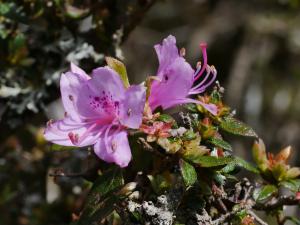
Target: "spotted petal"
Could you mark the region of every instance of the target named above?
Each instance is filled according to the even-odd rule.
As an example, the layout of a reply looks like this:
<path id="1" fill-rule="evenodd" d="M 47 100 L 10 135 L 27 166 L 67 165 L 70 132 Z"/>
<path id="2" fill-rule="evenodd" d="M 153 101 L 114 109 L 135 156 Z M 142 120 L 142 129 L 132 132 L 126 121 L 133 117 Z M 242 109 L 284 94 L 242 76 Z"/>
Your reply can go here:
<path id="1" fill-rule="evenodd" d="M 84 76 L 70 72 L 61 75 L 60 82 L 60 88 L 63 105 L 67 113 L 72 119 L 77 121 L 80 122 L 83 118 L 80 114 L 76 103 L 80 94 L 81 87 L 87 82 L 87 80 Z"/>
<path id="2" fill-rule="evenodd" d="M 87 83 L 89 83 L 89 87 L 95 92 L 100 92 L 98 93 L 103 94 L 103 91 L 115 100 L 121 101 L 120 100 L 125 97 L 124 96 L 125 92 L 125 88 L 121 79 L 119 75 L 113 70 L 107 66 L 105 67 L 100 67 L 96 69 L 93 70 L 92 75 L 92 79 Z"/>
<path id="3" fill-rule="evenodd" d="M 145 104 L 146 96 L 146 90 L 144 86 L 140 85 L 133 85 L 135 86 L 131 86 L 126 90 L 125 97 L 122 101 L 120 107 L 120 115 L 119 113 L 120 118 L 119 118 L 121 123 L 125 126 L 135 129 L 139 128 L 139 127 L 142 122 L 142 117 Z"/>

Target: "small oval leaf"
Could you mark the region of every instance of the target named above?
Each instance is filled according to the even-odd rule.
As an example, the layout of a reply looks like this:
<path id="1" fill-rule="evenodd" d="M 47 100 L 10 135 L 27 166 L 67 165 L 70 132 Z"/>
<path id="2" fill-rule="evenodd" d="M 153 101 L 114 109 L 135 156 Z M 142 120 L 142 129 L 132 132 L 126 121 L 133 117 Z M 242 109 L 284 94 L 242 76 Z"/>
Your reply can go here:
<path id="1" fill-rule="evenodd" d="M 197 174 L 195 169 L 194 166 L 185 161 L 181 159 L 180 158 L 179 165 L 180 163 L 181 172 L 184 182 L 187 188 L 193 185 L 197 180 Z"/>
<path id="2" fill-rule="evenodd" d="M 273 185 L 267 185 L 255 190 L 253 194 L 254 199 L 257 201 L 261 201 L 265 200 L 270 197 L 278 191 L 277 187 Z"/>
<path id="3" fill-rule="evenodd" d="M 255 137 L 257 137 L 257 135 L 253 129 L 244 123 L 230 116 L 226 117 L 224 117 L 220 125 L 221 129 L 222 129 L 230 133 L 237 135 Z"/>

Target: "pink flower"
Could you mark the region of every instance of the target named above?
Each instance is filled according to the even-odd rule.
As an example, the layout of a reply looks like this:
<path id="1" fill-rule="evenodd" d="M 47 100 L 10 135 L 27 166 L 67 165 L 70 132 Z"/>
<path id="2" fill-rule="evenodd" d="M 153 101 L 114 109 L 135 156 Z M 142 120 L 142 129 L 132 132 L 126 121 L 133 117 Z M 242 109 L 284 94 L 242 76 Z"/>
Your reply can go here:
<path id="1" fill-rule="evenodd" d="M 44 135 L 47 140 L 60 145 L 69 146 L 76 146 L 80 147 L 85 146 L 94 145 L 94 151 L 98 157 L 107 162 L 113 162 L 117 164 L 121 167 L 126 167 L 131 159 L 131 153 L 127 137 L 127 133 L 125 128 L 131 128 L 138 129 L 142 122 L 142 118 L 145 102 L 145 87 L 138 85 L 133 85 L 126 90 L 119 75 L 113 70 L 108 67 L 100 67 L 92 71 L 91 77 L 86 74 L 83 70 L 71 63 L 71 71 L 61 75 L 60 85 L 62 100 L 66 113 L 65 118 L 54 122 L 50 121 L 47 126 Z"/>
<path id="2" fill-rule="evenodd" d="M 189 97 L 190 95 L 201 94 L 215 81 L 217 72 L 214 67 L 207 66 L 206 44 L 200 44 L 204 59 L 203 65 L 198 67 L 195 73 L 190 65 L 179 53 L 178 49 L 176 46 L 176 41 L 175 37 L 171 35 L 164 39 L 162 44 L 155 45 L 155 49 L 159 60 L 159 67 L 157 72 L 157 76 L 160 81 L 154 80 L 152 84 L 149 100 L 149 104 L 152 110 L 152 111 L 160 105 L 163 109 L 166 109 L 179 104 L 190 103 L 195 103 L 201 105 L 210 112 L 215 115 L 217 114 L 217 107 L 213 104 L 207 104 Z M 193 87 L 194 83 L 205 73 L 205 77 L 197 84 Z"/>

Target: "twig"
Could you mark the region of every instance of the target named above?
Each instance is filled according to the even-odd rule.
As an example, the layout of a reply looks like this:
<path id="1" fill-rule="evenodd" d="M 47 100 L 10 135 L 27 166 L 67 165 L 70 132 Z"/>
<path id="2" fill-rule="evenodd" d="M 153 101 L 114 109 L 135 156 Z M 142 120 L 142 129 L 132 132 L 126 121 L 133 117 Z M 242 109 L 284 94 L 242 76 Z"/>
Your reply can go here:
<path id="1" fill-rule="evenodd" d="M 297 199 L 293 196 L 284 196 L 280 197 L 274 201 L 273 199 L 272 201 L 262 204 L 260 203 L 255 205 L 253 208 L 256 210 L 266 210 L 268 211 L 273 210 L 280 207 L 287 205 L 298 205 L 300 204 L 300 200 Z"/>
<path id="2" fill-rule="evenodd" d="M 248 210 L 247 213 L 253 217 L 259 224 L 264 225 L 269 225 L 265 222 L 255 214 L 252 210 Z"/>

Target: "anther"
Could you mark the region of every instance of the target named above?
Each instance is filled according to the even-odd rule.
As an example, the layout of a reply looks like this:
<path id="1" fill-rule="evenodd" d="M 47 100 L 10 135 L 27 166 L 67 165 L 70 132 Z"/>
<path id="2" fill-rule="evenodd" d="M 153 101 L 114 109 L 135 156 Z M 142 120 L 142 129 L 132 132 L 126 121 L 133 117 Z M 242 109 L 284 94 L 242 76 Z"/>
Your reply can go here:
<path id="1" fill-rule="evenodd" d="M 131 116 L 132 111 L 133 110 L 129 108 L 127 111 L 127 115 L 130 116 Z"/>
<path id="2" fill-rule="evenodd" d="M 117 142 L 114 140 L 112 140 L 111 147 L 113 152 L 115 152 L 117 148 Z"/>
<path id="3" fill-rule="evenodd" d="M 180 51 L 180 56 L 184 57 L 186 54 L 186 49 L 185 48 L 181 48 Z"/>
<path id="4" fill-rule="evenodd" d="M 47 124 L 45 125 L 50 126 L 53 124 L 54 120 L 52 119 L 50 119 L 47 123 Z"/>

